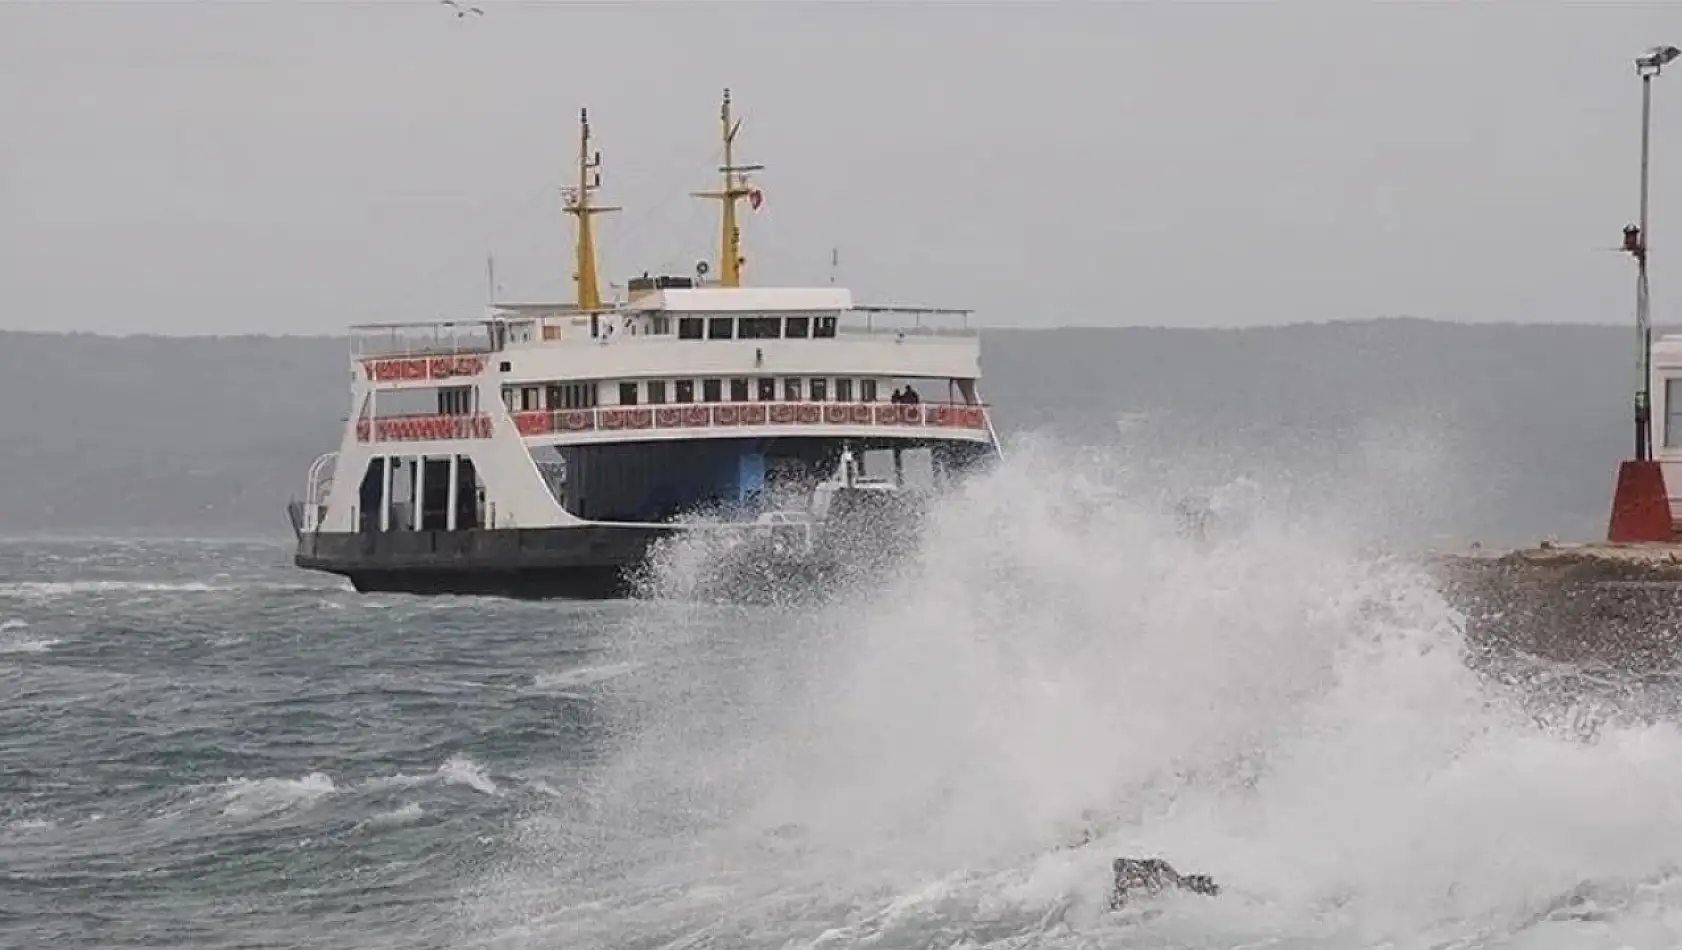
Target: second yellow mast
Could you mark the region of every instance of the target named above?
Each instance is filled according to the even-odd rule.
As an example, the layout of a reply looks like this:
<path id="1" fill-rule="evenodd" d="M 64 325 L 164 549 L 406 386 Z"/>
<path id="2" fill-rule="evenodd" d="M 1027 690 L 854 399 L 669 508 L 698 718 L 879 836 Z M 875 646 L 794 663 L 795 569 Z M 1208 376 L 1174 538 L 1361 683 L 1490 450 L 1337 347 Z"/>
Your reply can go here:
<path id="1" fill-rule="evenodd" d="M 741 119 L 732 120 L 730 91 L 727 87 L 724 91 L 721 112 L 721 124 L 723 143 L 723 162 L 719 169 L 723 176 L 723 187 L 720 191 L 696 192 L 693 196 L 711 198 L 721 201 L 720 285 L 726 287 L 740 287 L 741 271 L 746 261 L 742 254 L 741 235 L 736 212 L 737 200 L 747 197 L 756 209 L 760 201 L 760 191 L 749 183 L 747 173 L 763 170 L 764 166 L 756 164 L 735 165 L 734 143 L 741 126 Z"/>

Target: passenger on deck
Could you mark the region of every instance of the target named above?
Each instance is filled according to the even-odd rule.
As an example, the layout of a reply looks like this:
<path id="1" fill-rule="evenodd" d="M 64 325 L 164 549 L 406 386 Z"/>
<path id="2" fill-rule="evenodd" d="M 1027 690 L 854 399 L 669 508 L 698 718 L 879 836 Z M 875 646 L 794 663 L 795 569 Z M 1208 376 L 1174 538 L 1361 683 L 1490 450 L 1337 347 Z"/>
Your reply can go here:
<path id="1" fill-rule="evenodd" d="M 905 396 L 901 389 L 896 387 L 890 397 L 891 404 L 901 404 L 905 402 Z"/>
<path id="2" fill-rule="evenodd" d="M 907 404 L 920 404 L 920 396 L 916 390 L 908 385 L 905 389 L 903 401 Z"/>

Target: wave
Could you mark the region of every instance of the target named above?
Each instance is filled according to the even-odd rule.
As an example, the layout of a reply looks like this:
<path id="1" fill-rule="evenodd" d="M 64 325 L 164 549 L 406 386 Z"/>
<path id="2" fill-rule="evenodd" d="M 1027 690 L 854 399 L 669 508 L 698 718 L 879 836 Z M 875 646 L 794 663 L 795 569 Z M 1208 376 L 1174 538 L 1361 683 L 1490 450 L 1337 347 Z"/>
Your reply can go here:
<path id="1" fill-rule="evenodd" d="M 497 795 L 501 791 L 486 769 L 465 756 L 456 755 L 442 763 L 431 774 L 396 774 L 370 777 L 345 786 L 324 772 L 314 771 L 298 777 L 230 778 L 215 786 L 191 786 L 198 804 L 208 803 L 201 793 L 210 792 L 223 817 L 239 819 L 259 818 L 294 809 L 309 807 L 322 800 L 348 793 L 363 794 L 408 789 L 429 784 L 462 786 L 486 795 Z"/>
<path id="2" fill-rule="evenodd" d="M 64 641 L 59 638 L 35 638 L 19 636 L 0 637 L 0 654 L 38 654 L 47 652 Z"/>
<path id="3" fill-rule="evenodd" d="M 339 789 L 333 779 L 321 772 L 314 772 L 297 779 L 271 778 L 256 779 L 236 778 L 224 782 L 223 793 L 225 804 L 221 812 L 226 816 L 244 818 L 267 814 L 300 805 L 306 805 L 324 797 L 337 793 Z"/>
<path id="4" fill-rule="evenodd" d="M 626 675 L 637 670 L 637 663 L 615 663 L 581 667 L 562 671 L 539 673 L 534 677 L 533 688 L 543 691 L 562 691 L 600 684 Z"/>
<path id="5" fill-rule="evenodd" d="M 14 596 L 26 598 L 52 598 L 93 594 L 130 593 L 196 594 L 238 592 L 287 592 L 305 594 L 320 594 L 337 590 L 331 585 L 264 582 L 221 582 L 158 580 L 83 579 L 67 581 L 24 581 L 0 583 L 0 596 Z"/>
<path id="6" fill-rule="evenodd" d="M 411 824 L 421 819 L 425 813 L 420 804 L 416 802 L 407 802 L 396 809 L 378 814 L 369 819 L 365 824 L 370 827 L 397 827 Z"/>
<path id="7" fill-rule="evenodd" d="M 483 767 L 462 756 L 454 756 L 438 768 L 437 776 L 446 783 L 465 786 L 487 795 L 498 795 L 498 787 Z"/>
<path id="8" fill-rule="evenodd" d="M 911 565 L 878 588 L 820 609 L 739 614 L 650 608 L 641 648 L 694 651 L 645 684 L 645 717 L 593 779 L 588 801 L 564 801 L 526 822 L 507 866 L 485 877 L 462 913 L 496 945 L 624 946 L 628 944 L 1086 946 L 1124 931 L 1135 946 L 1487 944 L 1541 928 L 1575 926 L 1549 910 L 1587 884 L 1615 897 L 1620 925 L 1591 934 L 1594 944 L 1616 945 L 1644 927 L 1677 936 L 1668 874 L 1682 859 L 1682 732 L 1672 721 L 1607 721 L 1586 732 L 1550 728 L 1521 688 L 1474 666 L 1461 619 L 1418 566 L 1372 553 L 1371 539 L 1421 503 L 1418 492 L 1389 492 L 1385 472 L 1410 480 L 1435 463 L 1380 451 L 1344 492 L 1294 490 L 1288 479 L 1206 482 L 1224 498 L 1220 532 L 1188 537 L 1172 510 L 1190 479 L 1147 475 L 1137 459 L 1040 442 L 940 503 Z M 1166 900 L 1147 914 L 1105 912 L 1108 861 L 1121 854 L 1161 856 L 1223 884 L 1223 898 Z"/>

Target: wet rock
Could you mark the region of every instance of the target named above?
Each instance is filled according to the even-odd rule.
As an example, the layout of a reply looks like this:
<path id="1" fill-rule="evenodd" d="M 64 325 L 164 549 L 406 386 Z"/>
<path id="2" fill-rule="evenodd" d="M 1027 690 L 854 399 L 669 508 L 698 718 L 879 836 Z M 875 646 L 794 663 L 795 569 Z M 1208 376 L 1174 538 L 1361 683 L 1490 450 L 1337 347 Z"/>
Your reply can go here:
<path id="1" fill-rule="evenodd" d="M 1219 887 L 1206 874 L 1182 875 L 1164 860 L 1153 858 L 1148 859 L 1118 858 L 1113 862 L 1114 882 L 1110 905 L 1113 910 L 1124 906 L 1129 900 L 1152 897 L 1170 889 L 1183 890 L 1208 896 L 1219 895 Z"/>

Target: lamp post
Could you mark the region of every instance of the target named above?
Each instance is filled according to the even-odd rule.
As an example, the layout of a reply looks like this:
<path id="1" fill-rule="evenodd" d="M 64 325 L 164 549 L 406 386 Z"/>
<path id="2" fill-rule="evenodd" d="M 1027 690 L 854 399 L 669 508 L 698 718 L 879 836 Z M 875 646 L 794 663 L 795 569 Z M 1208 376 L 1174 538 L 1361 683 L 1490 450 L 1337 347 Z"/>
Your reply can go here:
<path id="1" fill-rule="evenodd" d="M 1640 375 L 1635 399 L 1636 459 L 1643 462 L 1651 459 L 1651 334 L 1647 269 L 1650 123 L 1652 78 L 1660 74 L 1664 66 L 1682 56 L 1682 50 L 1674 46 L 1658 46 L 1651 49 L 1636 59 L 1636 71 L 1642 82 L 1642 95 L 1639 224 L 1625 227 L 1623 249 L 1634 257 L 1637 263 L 1636 318 L 1640 351 Z"/>

